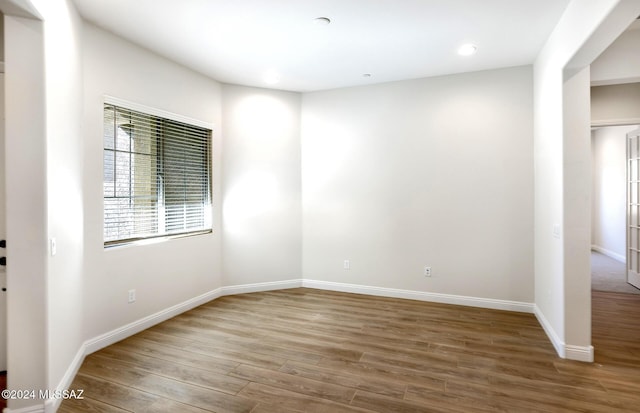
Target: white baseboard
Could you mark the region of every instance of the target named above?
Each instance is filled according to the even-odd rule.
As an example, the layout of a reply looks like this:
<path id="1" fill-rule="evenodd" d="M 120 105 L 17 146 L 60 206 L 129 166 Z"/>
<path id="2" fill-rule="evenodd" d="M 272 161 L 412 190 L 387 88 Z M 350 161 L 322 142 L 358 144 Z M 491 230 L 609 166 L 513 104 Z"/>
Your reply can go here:
<path id="1" fill-rule="evenodd" d="M 591 363 L 594 361 L 594 346 L 581 346 L 565 345 L 565 355 L 567 359 Z"/>
<path id="2" fill-rule="evenodd" d="M 566 358 L 565 344 L 560 338 L 555 331 L 548 320 L 546 318 L 537 305 L 534 305 L 534 313 L 538 321 L 542 327 L 555 349 L 558 354 L 560 358 Z"/>
<path id="3" fill-rule="evenodd" d="M 57 387 L 56 390 L 65 390 L 69 388 L 86 355 L 90 354 L 180 314 L 222 296 L 227 295 L 301 287 L 303 280 L 288 280 L 285 281 L 229 286 L 216 289 L 143 318 L 116 329 L 84 342 L 79 349 L 77 353 Z M 28 410 L 7 410 L 8 413 L 54 413 L 62 403 L 60 399 L 50 399 L 45 402 L 44 411 L 42 406 Z"/>
<path id="4" fill-rule="evenodd" d="M 41 405 L 35 406 L 31 406 L 18 409 L 13 409 L 5 408 L 2 413 L 44 413 L 45 409 L 41 403 Z"/>
<path id="5" fill-rule="evenodd" d="M 241 294 L 256 292 L 277 290 L 293 288 L 298 288 L 302 286 L 304 280 L 299 279 L 295 280 L 291 280 L 271 282 L 259 283 L 231 286 L 221 287 L 222 296 Z"/>
<path id="6" fill-rule="evenodd" d="M 596 245 L 592 245 L 591 248 L 592 250 L 600 253 L 618 261 L 622 263 L 626 263 L 626 258 L 625 256 L 612 251 L 601 247 Z"/>
<path id="7" fill-rule="evenodd" d="M 511 311 L 520 312 L 533 313 L 533 304 L 529 303 L 512 301 L 444 294 L 428 292 L 377 287 L 323 281 L 307 280 L 302 280 L 302 286 L 304 287 L 336 291 L 369 295 L 398 298 L 441 303 Z"/>
<path id="8" fill-rule="evenodd" d="M 251 284 L 221 287 L 143 318 L 111 331 L 89 340 L 83 344 L 83 355 L 90 354 L 164 321 L 222 296 L 272 290 L 301 287 L 303 280 L 288 280 L 283 281 Z M 81 363 L 84 356 L 80 357 L 76 356 L 74 362 L 78 361 Z M 71 373 L 69 369 L 71 379 L 75 374 L 75 372 Z"/>
<path id="9" fill-rule="evenodd" d="M 143 318 L 84 342 L 79 349 L 65 374 L 56 388 L 56 390 L 65 390 L 69 388 L 86 355 L 90 354 L 133 335 L 152 326 L 176 316 L 182 313 L 219 297 L 222 295 L 222 288 L 216 289 Z M 45 402 L 44 410 L 33 410 L 33 413 L 55 413 L 62 402 L 58 399 L 50 399 Z M 7 410 L 6 413 L 31 413 L 32 410 Z"/>
<path id="10" fill-rule="evenodd" d="M 85 357 L 88 353 L 86 351 L 86 341 L 79 349 L 60 382 L 55 390 L 61 391 L 68 390 L 83 362 Z M 44 413 L 55 413 L 58 409 L 62 401 L 61 399 L 49 399 L 45 401 L 44 408 Z"/>
<path id="11" fill-rule="evenodd" d="M 157 324 L 219 297 L 222 295 L 222 289 L 218 288 L 158 312 L 101 335 L 89 340 L 84 343 L 86 350 L 85 354 L 90 354 Z"/>
<path id="12" fill-rule="evenodd" d="M 590 362 L 594 361 L 594 346 L 581 346 L 569 345 L 562 341 L 542 312 L 536 305 L 534 308 L 534 313 L 555 349 L 559 357 L 577 361 Z"/>

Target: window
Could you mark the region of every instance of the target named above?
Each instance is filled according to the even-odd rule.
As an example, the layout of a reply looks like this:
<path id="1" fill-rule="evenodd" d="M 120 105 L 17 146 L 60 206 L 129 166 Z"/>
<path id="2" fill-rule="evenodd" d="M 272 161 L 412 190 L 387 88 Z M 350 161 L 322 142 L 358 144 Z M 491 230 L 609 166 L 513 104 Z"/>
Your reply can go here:
<path id="1" fill-rule="evenodd" d="M 104 106 L 103 190 L 104 194 L 104 245 L 108 246 L 142 239 L 172 235 L 204 233 L 211 232 L 211 128 L 158 116 L 156 111 L 145 108 L 141 112 L 108 102 Z"/>

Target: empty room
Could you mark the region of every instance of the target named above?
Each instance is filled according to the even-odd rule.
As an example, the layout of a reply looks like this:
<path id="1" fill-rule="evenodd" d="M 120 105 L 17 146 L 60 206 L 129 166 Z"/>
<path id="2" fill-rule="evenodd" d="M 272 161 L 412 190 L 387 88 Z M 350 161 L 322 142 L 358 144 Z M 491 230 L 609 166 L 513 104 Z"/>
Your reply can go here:
<path id="1" fill-rule="evenodd" d="M 625 72 L 595 71 L 597 61 L 640 17 L 639 0 L 432 1 L 344 0 L 0 0 L 3 17 L 3 112 L 0 239 L 5 239 L 0 348 L 7 384 L 2 396 L 10 413 L 55 412 L 513 412 L 634 411 L 637 405 L 640 327 L 631 315 L 640 308 L 640 296 L 622 297 L 591 292 L 592 201 L 591 86 L 640 82 L 637 65 Z"/>

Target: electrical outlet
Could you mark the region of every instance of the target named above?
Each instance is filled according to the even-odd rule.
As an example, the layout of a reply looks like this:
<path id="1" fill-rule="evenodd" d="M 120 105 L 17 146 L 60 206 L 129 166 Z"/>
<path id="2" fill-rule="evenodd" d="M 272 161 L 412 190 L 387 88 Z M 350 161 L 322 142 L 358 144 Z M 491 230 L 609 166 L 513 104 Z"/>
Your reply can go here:
<path id="1" fill-rule="evenodd" d="M 345 270 L 349 270 L 350 268 L 350 261 L 348 260 L 344 260 L 343 265 L 343 269 Z"/>
<path id="2" fill-rule="evenodd" d="M 136 290 L 134 289 L 128 291 L 128 303 L 132 303 L 136 301 Z"/>
<path id="3" fill-rule="evenodd" d="M 429 266 L 425 266 L 424 269 L 424 276 L 427 277 L 431 277 L 431 267 Z"/>

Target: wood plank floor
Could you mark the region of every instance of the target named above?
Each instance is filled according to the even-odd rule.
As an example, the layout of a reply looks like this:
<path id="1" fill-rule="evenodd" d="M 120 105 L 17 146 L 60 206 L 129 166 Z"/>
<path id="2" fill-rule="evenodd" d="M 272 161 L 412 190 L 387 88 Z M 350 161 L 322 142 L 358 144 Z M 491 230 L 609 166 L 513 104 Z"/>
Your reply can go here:
<path id="1" fill-rule="evenodd" d="M 326 412 L 634 412 L 640 411 L 640 308 L 640 296 L 593 292 L 593 327 L 596 362 L 592 364 L 559 359 L 534 315 L 332 292 L 304 288 L 222 297 L 91 355 L 86 358 L 70 389 L 85 389 L 85 400 L 65 400 L 58 412 L 250 412 L 255 413 Z"/>

